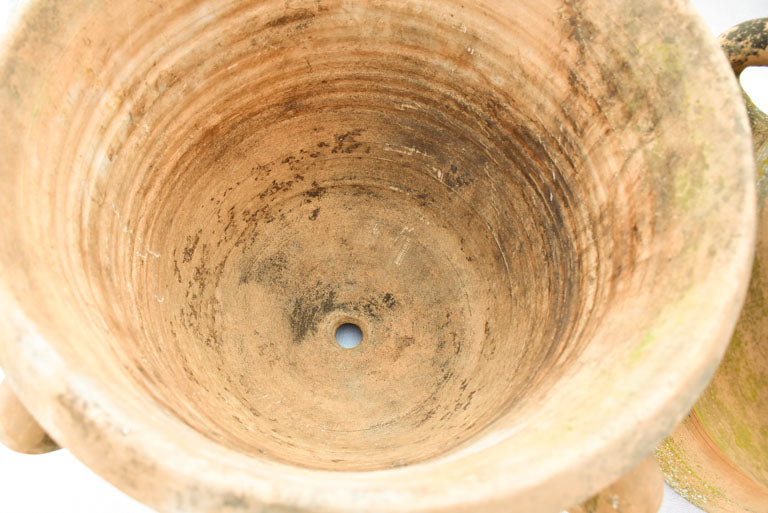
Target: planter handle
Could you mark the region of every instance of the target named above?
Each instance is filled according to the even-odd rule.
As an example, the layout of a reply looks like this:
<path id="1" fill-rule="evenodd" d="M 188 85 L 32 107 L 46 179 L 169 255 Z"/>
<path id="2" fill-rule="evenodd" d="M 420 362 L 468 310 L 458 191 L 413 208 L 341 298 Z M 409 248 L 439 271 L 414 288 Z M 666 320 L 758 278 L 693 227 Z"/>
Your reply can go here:
<path id="1" fill-rule="evenodd" d="M 748 66 L 768 66 L 768 17 L 747 21 L 737 25 L 722 34 L 719 38 L 719 42 L 730 60 L 733 69 L 737 76 Z"/>
<path id="2" fill-rule="evenodd" d="M 651 455 L 617 481 L 594 496 L 577 506 L 568 509 L 568 513 L 657 513 L 661 506 L 664 488 L 663 483 L 663 476 L 657 462 Z"/>
<path id="3" fill-rule="evenodd" d="M 768 66 L 768 17 L 744 22 L 728 30 L 719 37 L 719 42 L 726 54 L 737 77 L 749 66 Z M 758 161 L 758 179 L 762 178 L 764 172 L 768 171 L 768 155 L 761 154 L 761 150 L 768 154 L 768 116 L 757 108 L 746 93 L 744 93 L 745 101 L 753 134 L 753 141 Z"/>
<path id="4" fill-rule="evenodd" d="M 17 452 L 29 454 L 40 454 L 50 452 L 59 448 L 56 444 L 40 426 L 20 401 L 10 386 L 6 378 L 0 385 L 0 443 Z"/>

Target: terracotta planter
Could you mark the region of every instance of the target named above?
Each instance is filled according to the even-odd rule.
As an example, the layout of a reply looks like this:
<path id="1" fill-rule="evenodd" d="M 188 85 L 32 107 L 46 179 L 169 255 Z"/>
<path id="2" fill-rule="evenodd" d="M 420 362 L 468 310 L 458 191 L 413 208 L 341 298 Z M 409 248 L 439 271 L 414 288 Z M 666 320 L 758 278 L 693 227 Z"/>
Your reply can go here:
<path id="1" fill-rule="evenodd" d="M 752 129 L 755 155 L 757 161 L 759 220 L 757 247 L 747 299 L 727 353 L 712 382 L 685 421 L 658 450 L 659 459 L 668 481 L 677 491 L 706 511 L 713 513 L 768 513 L 768 374 L 768 350 L 765 343 L 768 330 L 768 310 L 765 303 L 768 286 L 768 213 L 765 202 L 768 191 L 765 184 L 768 167 L 768 118 L 745 96 Z M 738 76 L 749 65 L 768 66 L 768 17 L 744 23 L 725 33 L 720 40 Z"/>
<path id="2" fill-rule="evenodd" d="M 756 203 L 748 121 L 729 65 L 688 3 L 677 1 L 415 1 L 43 0 L 32 1 L 0 58 L 0 330 L 0 355 L 23 433 L 11 432 L 16 447 L 45 450 L 45 433 L 119 488 L 161 512 L 557 512 L 607 486 L 644 459 L 693 405 L 723 354 L 740 310 L 752 264 Z M 341 323 L 356 323 L 364 336 L 359 346 L 344 350 L 333 337 Z"/>

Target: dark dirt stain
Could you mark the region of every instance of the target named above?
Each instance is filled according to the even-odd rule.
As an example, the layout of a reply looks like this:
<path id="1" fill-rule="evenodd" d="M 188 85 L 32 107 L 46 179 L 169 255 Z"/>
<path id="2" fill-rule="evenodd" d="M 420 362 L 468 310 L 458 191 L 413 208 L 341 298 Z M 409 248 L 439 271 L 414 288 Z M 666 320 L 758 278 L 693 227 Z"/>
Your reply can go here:
<path id="1" fill-rule="evenodd" d="M 336 290 L 332 287 L 318 282 L 304 294 L 293 299 L 291 310 L 288 317 L 293 337 L 294 344 L 301 344 L 308 334 L 316 331 L 317 325 L 324 315 L 344 305 L 337 302 L 336 297 Z"/>
<path id="2" fill-rule="evenodd" d="M 379 303 L 376 298 L 369 298 L 360 305 L 353 308 L 356 310 L 361 310 L 373 318 L 378 319 L 380 318 L 379 311 L 381 307 Z"/>
<path id="3" fill-rule="evenodd" d="M 392 360 L 395 361 L 399 359 L 402 355 L 403 351 L 415 343 L 415 338 L 410 336 L 400 336 L 397 340 L 398 343 L 393 352 Z"/>
<path id="4" fill-rule="evenodd" d="M 98 439 L 100 436 L 98 427 L 88 418 L 88 411 L 90 406 L 86 401 L 79 397 L 73 392 L 68 390 L 64 393 L 60 394 L 56 397 L 56 402 L 65 410 L 73 425 L 79 429 L 83 438 L 94 438 Z"/>
<path id="5" fill-rule="evenodd" d="M 463 407 L 463 411 L 466 411 L 467 409 L 470 405 L 474 396 L 476 393 L 476 391 L 471 391 L 473 392 L 470 392 L 467 400 Z"/>
<path id="6" fill-rule="evenodd" d="M 424 416 L 417 421 L 416 426 L 416 427 L 420 427 L 421 426 L 431 419 L 437 412 L 437 408 L 433 408 L 424 414 Z"/>
<path id="7" fill-rule="evenodd" d="M 387 307 L 391 309 L 395 307 L 397 303 L 393 295 L 394 294 L 387 292 L 383 297 L 383 302 Z"/>
<path id="8" fill-rule="evenodd" d="M 183 283 L 183 282 L 180 269 L 178 265 L 178 261 L 175 258 L 175 250 L 173 251 L 174 257 L 174 261 L 173 259 L 174 267 L 174 275 L 176 278 L 179 284 Z"/>
<path id="9" fill-rule="evenodd" d="M 207 285 L 207 279 L 210 275 L 210 271 L 207 266 L 208 245 L 203 243 L 201 253 L 200 264 L 194 269 L 193 281 L 198 285 L 200 294 L 202 295 Z"/>
<path id="10" fill-rule="evenodd" d="M 279 182 L 273 180 L 268 188 L 259 194 L 259 198 L 263 199 L 268 196 L 274 195 L 274 194 L 283 190 L 289 190 L 294 183 L 294 180 L 287 180 Z"/>
<path id="11" fill-rule="evenodd" d="M 570 69 L 568 73 L 568 81 L 570 86 L 574 91 L 578 91 L 581 83 L 577 74 L 573 69 Z"/>
<path id="12" fill-rule="evenodd" d="M 239 283 L 241 285 L 245 285 L 252 282 L 262 282 L 266 280 L 279 281 L 279 276 L 284 273 L 288 266 L 288 260 L 286 255 L 281 250 L 279 252 L 265 259 L 261 260 L 252 259 L 246 262 L 241 265 Z"/>
<path id="13" fill-rule="evenodd" d="M 474 178 L 471 172 L 460 170 L 455 164 L 451 164 L 449 170 L 444 174 L 443 179 L 444 183 L 450 188 L 454 189 L 460 187 L 472 184 L 474 182 Z"/>
<path id="14" fill-rule="evenodd" d="M 393 309 L 397 303 L 394 297 L 391 293 L 386 293 L 383 297 L 379 298 L 378 296 L 373 295 L 365 299 L 359 303 L 351 306 L 352 310 L 357 312 L 364 313 L 374 319 L 381 319 L 381 313 L 384 308 Z"/>
<path id="15" fill-rule="evenodd" d="M 320 208 L 315 208 L 317 209 L 314 209 L 309 217 L 309 220 L 316 220 L 320 211 Z"/>
<path id="16" fill-rule="evenodd" d="M 461 351 L 462 345 L 461 339 L 458 336 L 456 332 L 451 332 L 452 342 L 454 349 L 454 353 L 458 355 Z"/>
<path id="17" fill-rule="evenodd" d="M 265 24 L 265 27 L 270 28 L 274 28 L 289 24 L 312 20 L 315 16 L 314 12 L 307 9 L 298 9 L 296 12 L 284 15 Z"/>
<path id="18" fill-rule="evenodd" d="M 250 508 L 248 501 L 242 497 L 238 495 L 232 494 L 226 494 L 222 496 L 222 506 L 227 508 L 240 509 L 245 510 Z"/>
<path id="19" fill-rule="evenodd" d="M 257 179 L 263 176 L 269 176 L 272 170 L 269 166 L 259 164 L 252 167 L 250 171 L 251 176 Z"/>
<path id="20" fill-rule="evenodd" d="M 335 136 L 336 142 L 335 146 L 331 149 L 331 153 L 351 153 L 362 146 L 363 146 L 363 143 L 357 141 L 356 137 L 362 134 L 362 130 L 356 129 L 358 130 L 352 130 Z"/>
<path id="21" fill-rule="evenodd" d="M 158 77 L 155 82 L 155 88 L 158 92 L 162 93 L 171 87 L 179 81 L 179 76 L 171 71 L 163 71 L 159 73 Z"/>
<path id="22" fill-rule="evenodd" d="M 317 181 L 313 181 L 311 188 L 304 192 L 304 195 L 310 198 L 318 198 L 322 197 L 325 192 L 325 188 L 320 186 Z"/>
<path id="23" fill-rule="evenodd" d="M 226 219 L 227 223 L 224 228 L 225 239 L 230 230 L 231 229 L 236 228 L 237 224 L 235 220 L 235 208 L 233 205 L 228 211 Z M 220 239 L 217 244 L 217 247 L 219 247 L 222 241 Z M 219 222 L 223 224 L 223 221 L 219 221 Z"/>
<path id="24" fill-rule="evenodd" d="M 570 4 L 572 11 L 567 19 L 566 25 L 566 29 L 569 39 L 576 41 L 579 45 L 580 51 L 582 55 L 586 52 L 586 47 L 593 38 L 597 32 L 597 27 L 583 15 L 579 6 L 575 4 Z"/>
<path id="25" fill-rule="evenodd" d="M 318 323 L 329 313 L 335 310 L 342 310 L 351 311 L 368 316 L 374 319 L 380 319 L 384 309 L 393 309 L 397 304 L 395 297 L 390 293 L 386 293 L 383 297 L 372 295 L 358 302 L 352 303 L 338 300 L 336 289 L 319 281 L 305 293 L 292 301 L 288 318 L 295 344 L 301 344 L 307 335 L 316 331 Z M 413 342 L 413 338 L 405 347 Z"/>
<path id="26" fill-rule="evenodd" d="M 187 247 L 183 251 L 184 253 L 182 263 L 186 263 L 190 262 L 194 254 L 200 240 L 200 236 L 202 232 L 200 229 L 194 237 L 194 239 L 190 236 L 186 236 Z"/>

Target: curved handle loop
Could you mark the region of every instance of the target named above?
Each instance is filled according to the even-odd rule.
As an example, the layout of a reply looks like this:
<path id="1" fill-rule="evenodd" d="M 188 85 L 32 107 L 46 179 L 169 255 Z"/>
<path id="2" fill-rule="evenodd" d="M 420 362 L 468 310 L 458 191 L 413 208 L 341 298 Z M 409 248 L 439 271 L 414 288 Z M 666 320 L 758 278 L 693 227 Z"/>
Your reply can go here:
<path id="1" fill-rule="evenodd" d="M 15 451 L 28 454 L 42 454 L 58 449 L 58 446 L 39 425 L 20 401 L 6 380 L 0 383 L 0 443 Z"/>
<path id="2" fill-rule="evenodd" d="M 728 30 L 719 37 L 719 42 L 729 59 L 732 67 L 737 77 L 749 66 L 768 66 L 768 17 L 744 22 Z M 763 145 L 768 144 L 768 116 L 757 108 L 746 93 L 744 93 L 747 108 L 753 132 L 753 141 L 757 152 Z"/>
<path id="3" fill-rule="evenodd" d="M 748 66 L 768 66 L 768 17 L 744 22 L 728 30 L 719 37 L 719 42 L 726 53 L 737 76 Z"/>

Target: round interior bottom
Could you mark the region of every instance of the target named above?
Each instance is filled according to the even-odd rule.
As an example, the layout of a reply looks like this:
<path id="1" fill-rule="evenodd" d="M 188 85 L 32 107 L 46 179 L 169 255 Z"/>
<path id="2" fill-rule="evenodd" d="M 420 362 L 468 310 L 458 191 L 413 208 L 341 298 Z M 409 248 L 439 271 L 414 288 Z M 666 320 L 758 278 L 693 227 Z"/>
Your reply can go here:
<path id="1" fill-rule="evenodd" d="M 308 467 L 358 470 L 400 466 L 431 457 L 471 437 L 509 407 L 526 388 L 514 377 L 527 339 L 534 337 L 535 316 L 551 308 L 539 293 L 536 307 L 527 307 L 524 287 L 545 288 L 532 276 L 516 281 L 515 274 L 526 274 L 530 258 L 512 259 L 510 251 L 523 252 L 524 236 L 499 242 L 499 230 L 486 214 L 497 194 L 473 198 L 483 184 L 476 166 L 492 170 L 487 155 L 448 132 L 440 135 L 447 148 L 461 142 L 463 151 L 447 162 L 418 163 L 434 158 L 418 137 L 404 144 L 405 132 L 364 119 L 339 132 L 338 124 L 307 124 L 308 118 L 284 122 L 272 137 L 261 132 L 238 141 L 228 150 L 241 158 L 218 165 L 205 146 L 196 145 L 189 156 L 195 167 L 184 175 L 198 177 L 176 201 L 169 202 L 153 224 L 169 227 L 164 236 L 174 242 L 171 262 L 156 275 L 164 294 L 151 294 L 161 307 L 150 309 L 147 325 L 165 342 L 151 345 L 164 370 L 139 376 L 146 387 L 193 428 L 236 450 Z M 355 348 L 340 347 L 335 334 L 343 323 L 359 326 L 363 338 Z M 299 134 L 298 150 L 286 149 L 282 133 Z M 227 143 L 249 129 L 242 127 L 215 141 Z M 546 263 L 539 278 L 546 283 L 552 264 Z M 274 158 L 264 161 L 264 147 L 270 147 Z M 503 230 L 514 231 L 516 223 L 509 222 Z M 248 151 L 259 140 L 259 152 Z M 173 382 L 173 394 L 162 388 Z"/>

